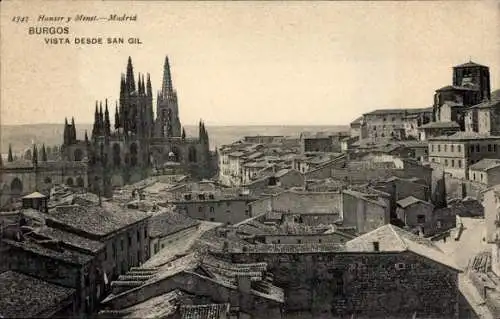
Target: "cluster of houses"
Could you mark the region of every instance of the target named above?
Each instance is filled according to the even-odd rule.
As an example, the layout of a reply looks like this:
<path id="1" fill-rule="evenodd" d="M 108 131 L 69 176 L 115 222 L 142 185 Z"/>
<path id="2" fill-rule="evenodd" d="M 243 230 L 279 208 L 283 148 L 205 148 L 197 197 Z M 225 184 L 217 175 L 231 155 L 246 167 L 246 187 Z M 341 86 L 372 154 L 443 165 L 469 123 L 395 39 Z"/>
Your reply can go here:
<path id="1" fill-rule="evenodd" d="M 475 318 L 476 309 L 469 299 L 464 300 L 461 280 L 465 271 L 490 309 L 497 309 L 500 292 L 500 221 L 499 205 L 500 139 L 497 135 L 496 113 L 500 106 L 489 88 L 489 69 L 473 62 L 454 67 L 453 85 L 436 90 L 433 107 L 418 109 L 389 109 L 370 112 L 352 122 L 350 132 L 303 132 L 297 137 L 271 136 L 249 136 L 218 149 L 218 174 L 217 178 L 200 180 L 181 169 L 153 176 L 114 189 L 111 196 L 104 197 L 89 192 L 84 185 L 55 185 L 47 192 L 25 194 L 11 210 L 0 214 L 0 317 L 96 318 L 334 318 L 355 317 L 386 318 Z M 471 269 L 464 269 L 437 244 L 461 227 L 460 216 L 484 217 L 486 231 L 483 240 L 491 245 L 490 252 L 473 258 Z"/>

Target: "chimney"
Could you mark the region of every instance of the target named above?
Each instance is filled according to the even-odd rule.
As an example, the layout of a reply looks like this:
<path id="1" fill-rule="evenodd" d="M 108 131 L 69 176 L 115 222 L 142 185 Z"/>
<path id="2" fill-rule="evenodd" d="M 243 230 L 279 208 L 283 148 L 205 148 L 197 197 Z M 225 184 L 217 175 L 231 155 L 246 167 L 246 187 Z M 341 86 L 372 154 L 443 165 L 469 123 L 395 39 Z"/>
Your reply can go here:
<path id="1" fill-rule="evenodd" d="M 373 244 L 373 249 L 375 252 L 379 252 L 380 250 L 379 243 L 378 241 L 374 241 Z"/>

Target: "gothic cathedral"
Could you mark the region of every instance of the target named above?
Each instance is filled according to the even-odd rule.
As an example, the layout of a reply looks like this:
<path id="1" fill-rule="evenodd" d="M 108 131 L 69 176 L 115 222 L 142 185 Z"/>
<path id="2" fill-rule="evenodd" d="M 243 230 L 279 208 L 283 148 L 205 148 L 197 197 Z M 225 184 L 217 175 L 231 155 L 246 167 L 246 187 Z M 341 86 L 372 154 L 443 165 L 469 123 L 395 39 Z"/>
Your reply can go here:
<path id="1" fill-rule="evenodd" d="M 156 119 L 153 110 L 153 92 L 149 73 L 145 78 L 139 72 L 136 84 L 132 61 L 129 56 L 126 73 L 121 75 L 119 101 L 115 104 L 114 125 L 111 125 L 108 101 L 95 103 L 95 117 L 91 137 L 86 132 L 84 141 L 77 140 L 74 118 L 70 125 L 66 119 L 64 131 L 64 140 L 62 148 L 63 159 L 70 161 L 87 161 L 89 166 L 88 183 L 90 190 L 108 195 L 114 187 L 138 181 L 164 169 L 169 168 L 189 174 L 196 178 L 209 178 L 214 174 L 213 159 L 209 147 L 209 138 L 204 123 L 200 121 L 198 138 L 188 138 L 179 120 L 177 92 L 173 87 L 168 56 L 165 60 L 162 87 L 156 97 Z"/>

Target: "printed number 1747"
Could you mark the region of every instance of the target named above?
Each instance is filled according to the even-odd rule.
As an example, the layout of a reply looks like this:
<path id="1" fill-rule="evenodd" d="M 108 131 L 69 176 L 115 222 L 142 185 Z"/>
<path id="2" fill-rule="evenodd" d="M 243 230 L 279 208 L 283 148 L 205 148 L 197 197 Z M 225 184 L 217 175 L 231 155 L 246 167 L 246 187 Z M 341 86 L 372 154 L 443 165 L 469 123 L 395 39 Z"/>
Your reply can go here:
<path id="1" fill-rule="evenodd" d="M 13 22 L 18 23 L 24 23 L 28 22 L 29 18 L 27 16 L 21 17 L 23 16 L 14 16 L 12 19 Z"/>

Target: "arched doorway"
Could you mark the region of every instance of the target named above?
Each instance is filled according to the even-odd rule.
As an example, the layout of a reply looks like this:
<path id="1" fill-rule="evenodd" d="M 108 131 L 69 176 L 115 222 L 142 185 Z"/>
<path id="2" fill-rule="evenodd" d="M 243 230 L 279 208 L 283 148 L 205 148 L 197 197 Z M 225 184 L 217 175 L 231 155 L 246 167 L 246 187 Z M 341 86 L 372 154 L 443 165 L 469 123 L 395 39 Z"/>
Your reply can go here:
<path id="1" fill-rule="evenodd" d="M 23 190 L 23 186 L 22 181 L 18 178 L 16 177 L 11 183 L 11 188 L 10 186 L 11 194 L 16 196 L 21 195 Z"/>
<path id="2" fill-rule="evenodd" d="M 113 165 L 116 166 L 120 166 L 121 164 L 121 152 L 120 145 L 115 143 L 114 145 L 113 143 Z"/>

